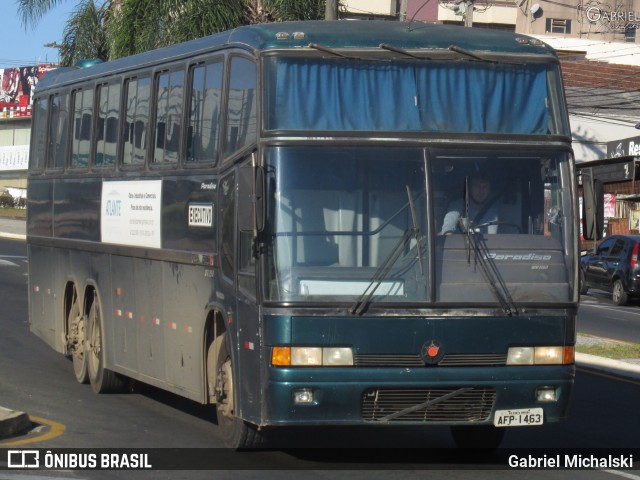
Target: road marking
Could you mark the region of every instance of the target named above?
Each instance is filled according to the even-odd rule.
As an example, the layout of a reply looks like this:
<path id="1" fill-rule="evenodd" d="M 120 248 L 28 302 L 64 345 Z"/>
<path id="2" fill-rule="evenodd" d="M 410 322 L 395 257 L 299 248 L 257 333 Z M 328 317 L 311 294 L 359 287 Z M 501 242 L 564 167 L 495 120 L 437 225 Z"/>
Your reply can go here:
<path id="1" fill-rule="evenodd" d="M 599 376 L 613 380 L 620 381 L 636 385 L 640 385 L 640 381 L 632 379 L 627 377 L 611 374 L 606 373 L 585 367 L 580 367 L 576 366 L 576 370 L 582 372 Z"/>
<path id="2" fill-rule="evenodd" d="M 32 444 L 32 443 L 45 441 L 59 436 L 63 434 L 66 428 L 63 424 L 39 417 L 29 415 L 29 417 L 33 422 L 43 424 L 49 426 L 49 430 L 44 434 L 11 442 L 0 442 L 0 447 L 11 447 L 21 445 Z"/>
<path id="3" fill-rule="evenodd" d="M 9 266 L 18 267 L 19 265 L 11 261 L 2 259 L 0 257 L 0 267 L 5 266 Z"/>
<path id="4" fill-rule="evenodd" d="M 621 471 L 614 470 L 602 469 L 601 471 L 608 473 L 626 478 L 633 480 L 640 480 L 640 476 Z"/>

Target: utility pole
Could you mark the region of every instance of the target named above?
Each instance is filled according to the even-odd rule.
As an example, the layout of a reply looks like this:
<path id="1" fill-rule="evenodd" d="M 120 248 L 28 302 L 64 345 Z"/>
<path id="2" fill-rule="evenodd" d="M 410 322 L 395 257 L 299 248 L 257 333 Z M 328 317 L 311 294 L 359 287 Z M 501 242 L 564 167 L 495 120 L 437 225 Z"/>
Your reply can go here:
<path id="1" fill-rule="evenodd" d="M 325 20 L 337 20 L 338 18 L 338 0 L 326 0 L 325 11 Z"/>
<path id="2" fill-rule="evenodd" d="M 401 1 L 400 10 L 400 16 L 399 20 L 402 22 L 406 21 L 407 15 L 407 0 L 403 0 Z"/>
<path id="3" fill-rule="evenodd" d="M 474 4 L 473 0 L 470 0 L 466 2 L 466 9 L 464 17 L 464 26 L 467 27 L 472 27 L 473 25 L 473 20 Z"/>

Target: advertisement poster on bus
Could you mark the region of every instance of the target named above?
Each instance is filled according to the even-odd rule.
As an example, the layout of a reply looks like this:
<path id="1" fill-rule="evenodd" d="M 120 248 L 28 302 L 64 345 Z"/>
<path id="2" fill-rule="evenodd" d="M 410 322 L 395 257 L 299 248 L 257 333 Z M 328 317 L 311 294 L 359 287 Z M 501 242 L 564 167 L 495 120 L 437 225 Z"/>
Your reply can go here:
<path id="1" fill-rule="evenodd" d="M 162 181 L 157 179 L 152 181 L 105 181 L 102 188 L 101 203 L 101 238 L 104 243 L 144 247 L 161 248 L 161 203 Z"/>
<path id="2" fill-rule="evenodd" d="M 55 65 L 49 64 L 38 64 L 40 65 L 6 68 L 0 68 L 0 118 L 7 118 L 31 116 L 33 96 L 35 87 L 44 74 L 55 68 Z"/>

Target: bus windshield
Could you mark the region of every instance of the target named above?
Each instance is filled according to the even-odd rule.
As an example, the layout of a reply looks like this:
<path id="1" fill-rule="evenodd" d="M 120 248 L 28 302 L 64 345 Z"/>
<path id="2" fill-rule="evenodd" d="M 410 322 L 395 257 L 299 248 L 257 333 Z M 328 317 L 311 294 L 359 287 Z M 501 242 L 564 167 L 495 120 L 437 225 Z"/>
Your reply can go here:
<path id="1" fill-rule="evenodd" d="M 267 168 L 269 208 L 269 241 L 267 298 L 271 301 L 342 302 L 400 303 L 464 303 L 500 305 L 537 302 L 559 303 L 572 301 L 574 287 L 567 273 L 572 268 L 573 238 L 570 156 L 565 153 L 516 154 L 507 150 L 436 149 L 387 147 L 274 147 L 267 152 Z"/>
<path id="2" fill-rule="evenodd" d="M 429 132 L 558 135 L 569 135 L 565 106 L 556 92 L 560 89 L 558 69 L 555 63 L 510 63 L 432 60 L 402 60 L 386 61 L 361 59 L 348 61 L 338 58 L 272 57 L 266 59 L 268 83 L 266 126 L 268 130 Z"/>
<path id="3" fill-rule="evenodd" d="M 270 201 L 272 264 L 268 297 L 273 301 L 354 300 L 374 287 L 376 299 L 394 301 L 425 301 L 428 290 L 426 257 L 416 246 L 426 247 L 421 240 L 425 233 L 426 177 L 424 151 L 418 148 L 316 148 L 282 147 L 270 150 L 267 169 Z"/>

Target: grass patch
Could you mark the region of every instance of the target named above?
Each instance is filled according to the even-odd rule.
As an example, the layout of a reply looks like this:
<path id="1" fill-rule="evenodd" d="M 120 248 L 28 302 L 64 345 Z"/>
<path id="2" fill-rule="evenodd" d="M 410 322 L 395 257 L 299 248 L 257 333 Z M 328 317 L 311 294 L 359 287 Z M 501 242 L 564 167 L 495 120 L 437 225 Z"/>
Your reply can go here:
<path id="1" fill-rule="evenodd" d="M 0 207 L 0 217 L 6 218 L 21 219 L 26 219 L 27 211 L 26 209 L 13 208 L 9 207 Z"/>
<path id="2" fill-rule="evenodd" d="M 599 344 L 581 345 L 576 345 L 576 352 L 599 356 L 612 359 L 640 359 L 640 345 L 636 344 L 614 343 L 603 343 Z"/>

